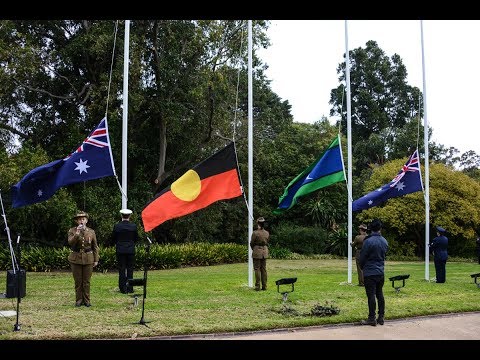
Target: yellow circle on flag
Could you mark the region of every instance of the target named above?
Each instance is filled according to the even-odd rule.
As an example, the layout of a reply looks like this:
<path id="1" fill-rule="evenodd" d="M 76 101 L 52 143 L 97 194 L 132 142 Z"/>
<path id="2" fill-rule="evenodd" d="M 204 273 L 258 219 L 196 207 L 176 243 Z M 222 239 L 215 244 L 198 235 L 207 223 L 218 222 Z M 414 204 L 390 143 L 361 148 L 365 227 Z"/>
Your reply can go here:
<path id="1" fill-rule="evenodd" d="M 174 195 L 180 199 L 186 201 L 191 201 L 197 198 L 201 191 L 201 181 L 198 173 L 193 170 L 189 170 L 175 181 L 171 185 L 171 190 Z"/>

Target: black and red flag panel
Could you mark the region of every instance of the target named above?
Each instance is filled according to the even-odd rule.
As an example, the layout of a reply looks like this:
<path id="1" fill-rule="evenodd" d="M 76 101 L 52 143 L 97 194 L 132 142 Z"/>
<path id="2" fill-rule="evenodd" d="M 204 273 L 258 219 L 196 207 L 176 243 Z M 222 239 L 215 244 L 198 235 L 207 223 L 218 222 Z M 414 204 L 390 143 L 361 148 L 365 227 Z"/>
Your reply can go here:
<path id="1" fill-rule="evenodd" d="M 164 222 L 168 220 L 186 215 L 206 207 L 217 201 L 241 196 L 243 192 L 240 182 L 234 144 L 233 142 L 224 148 L 186 172 L 169 186 L 160 192 L 146 205 L 142 211 L 142 217 L 144 228 L 146 232 L 150 231 Z"/>

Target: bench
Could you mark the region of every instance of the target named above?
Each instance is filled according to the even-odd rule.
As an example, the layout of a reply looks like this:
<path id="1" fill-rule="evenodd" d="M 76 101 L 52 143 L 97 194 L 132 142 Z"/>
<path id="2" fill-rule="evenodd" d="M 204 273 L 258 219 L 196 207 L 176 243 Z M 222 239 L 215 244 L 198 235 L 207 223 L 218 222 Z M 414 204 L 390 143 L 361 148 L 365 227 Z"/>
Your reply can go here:
<path id="1" fill-rule="evenodd" d="M 406 275 L 399 275 L 391 277 L 389 279 L 392 283 L 392 287 L 395 288 L 396 293 L 399 293 L 401 288 L 405 286 L 405 280 L 409 278 L 411 276 L 408 274 L 404 274 Z M 395 281 L 399 281 L 402 280 L 402 285 L 400 286 L 395 286 Z"/>
<path id="2" fill-rule="evenodd" d="M 283 302 L 285 302 L 287 301 L 288 293 L 293 292 L 294 290 L 294 284 L 297 280 L 297 278 L 295 277 L 293 278 L 283 278 L 275 281 L 275 282 L 277 286 L 277 292 L 282 294 Z M 283 285 L 290 285 L 291 283 L 291 290 L 287 290 L 283 289 L 283 291 L 280 291 L 280 286 Z"/>
<path id="3" fill-rule="evenodd" d="M 145 283 L 145 279 L 141 278 L 129 278 L 131 279 L 127 279 L 126 286 L 127 284 L 127 287 L 139 286 L 143 286 Z"/>
<path id="4" fill-rule="evenodd" d="M 474 278 L 474 282 L 477 286 L 478 287 L 480 288 L 480 284 L 477 281 L 477 279 L 480 275 L 480 273 L 477 273 L 469 275 L 472 277 L 470 278 Z"/>
<path id="5" fill-rule="evenodd" d="M 145 284 L 145 279 L 143 278 L 129 278 L 131 279 L 127 279 L 126 286 L 129 287 L 140 286 L 144 286 Z M 134 301 L 134 306 L 137 306 L 138 304 L 138 300 L 139 294 L 132 294 L 131 297 L 133 297 Z"/>

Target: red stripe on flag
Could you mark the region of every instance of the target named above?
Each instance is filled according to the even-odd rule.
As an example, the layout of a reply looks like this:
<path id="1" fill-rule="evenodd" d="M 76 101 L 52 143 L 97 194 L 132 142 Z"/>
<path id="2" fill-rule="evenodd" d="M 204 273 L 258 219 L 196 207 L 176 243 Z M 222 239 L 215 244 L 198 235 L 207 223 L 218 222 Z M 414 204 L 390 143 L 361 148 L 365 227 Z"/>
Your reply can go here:
<path id="1" fill-rule="evenodd" d="M 242 195 L 241 187 L 239 181 L 237 169 L 233 169 L 207 178 L 201 181 L 201 191 L 197 198 L 191 201 L 185 201 L 178 198 L 170 190 L 165 193 L 147 206 L 142 212 L 142 217 L 144 228 L 146 232 L 150 231 L 167 220 L 183 216 L 203 208 L 219 200 L 230 199 Z"/>

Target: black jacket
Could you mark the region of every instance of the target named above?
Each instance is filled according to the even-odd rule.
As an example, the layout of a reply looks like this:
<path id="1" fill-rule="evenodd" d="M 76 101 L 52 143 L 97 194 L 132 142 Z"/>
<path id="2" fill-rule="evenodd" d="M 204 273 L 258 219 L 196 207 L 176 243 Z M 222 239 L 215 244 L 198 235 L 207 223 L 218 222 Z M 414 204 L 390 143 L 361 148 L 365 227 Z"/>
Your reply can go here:
<path id="1" fill-rule="evenodd" d="M 112 245 L 116 245 L 116 252 L 120 254 L 135 254 L 135 244 L 138 240 L 138 233 L 136 224 L 131 222 L 127 220 L 123 220 L 115 225 L 112 234 Z"/>
<path id="2" fill-rule="evenodd" d="M 445 235 L 441 235 L 436 237 L 435 237 L 430 245 L 431 250 L 433 250 L 434 256 L 434 260 L 445 261 L 448 259 L 448 239 Z"/>
<path id="3" fill-rule="evenodd" d="M 385 261 L 386 253 L 388 249 L 388 244 L 386 240 L 380 233 L 373 232 L 365 238 L 361 251 L 360 256 L 360 266 L 363 271 L 364 278 L 365 277 L 377 275 L 384 275 L 384 265 Z"/>

